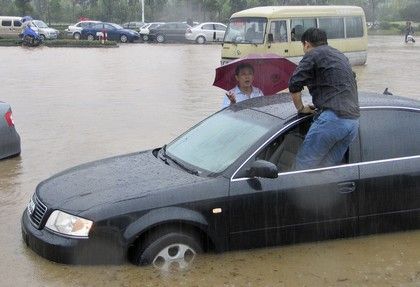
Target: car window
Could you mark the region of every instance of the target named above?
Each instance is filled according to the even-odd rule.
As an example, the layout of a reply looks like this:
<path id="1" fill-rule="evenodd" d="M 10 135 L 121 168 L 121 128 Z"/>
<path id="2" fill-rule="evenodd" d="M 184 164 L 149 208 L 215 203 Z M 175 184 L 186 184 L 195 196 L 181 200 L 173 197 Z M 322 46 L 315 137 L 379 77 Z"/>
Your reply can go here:
<path id="1" fill-rule="evenodd" d="M 420 112 L 405 110 L 377 109 L 379 110 L 362 110 L 360 120 L 360 136 L 362 156 L 362 161 L 370 161 L 410 156 L 420 155 Z"/>
<path id="2" fill-rule="evenodd" d="M 308 131 L 310 126 L 311 120 L 306 120 L 289 129 L 287 132 L 283 133 L 269 143 L 256 155 L 255 160 L 265 160 L 271 162 L 277 166 L 279 172 L 284 172 L 291 171 L 294 165 L 297 153 Z"/>
<path id="3" fill-rule="evenodd" d="M 4 26 L 8 27 L 12 25 L 12 21 L 8 20 L 2 20 L 2 26 Z"/>
<path id="4" fill-rule="evenodd" d="M 103 28 L 103 24 L 101 23 L 93 25 L 93 27 L 91 28 L 98 29 L 102 29 Z"/>
<path id="5" fill-rule="evenodd" d="M 319 21 L 319 28 L 323 29 L 326 33 L 328 39 L 333 39 L 344 38 L 344 18 L 320 18 Z"/>
<path id="6" fill-rule="evenodd" d="M 17 20 L 13 20 L 15 21 L 13 23 L 14 27 L 18 27 L 22 26 L 22 25 L 21 21 Z"/>
<path id="7" fill-rule="evenodd" d="M 104 24 L 104 28 L 110 30 L 115 30 L 116 28 L 112 25 L 108 24 Z"/>
<path id="8" fill-rule="evenodd" d="M 346 28 L 346 36 L 347 38 L 362 37 L 364 32 L 363 29 L 363 22 L 362 17 L 347 17 L 345 18 Z"/>
<path id="9" fill-rule="evenodd" d="M 241 156 L 263 136 L 271 129 L 278 124 L 277 118 L 270 115 L 252 110 L 243 110 L 236 112 L 230 109 L 226 109 L 208 118 L 187 132 L 176 139 L 167 146 L 167 153 L 171 156 L 188 164 L 211 173 L 218 173 L 223 171 Z"/>
<path id="10" fill-rule="evenodd" d="M 305 18 L 301 19 L 292 19 L 291 22 L 291 40 L 294 41 L 300 41 L 302 35 L 308 28 L 313 27 L 317 27 L 316 20 L 315 18 Z"/>
<path id="11" fill-rule="evenodd" d="M 270 27 L 270 33 L 273 34 L 273 42 L 286 42 L 288 41 L 287 28 L 287 22 L 284 20 L 278 20 L 276 21 L 272 21 Z"/>
<path id="12" fill-rule="evenodd" d="M 213 24 L 206 24 L 202 26 L 202 29 L 205 30 L 213 30 Z"/>
<path id="13" fill-rule="evenodd" d="M 216 30 L 226 31 L 226 27 L 222 25 L 218 24 L 215 24 Z"/>

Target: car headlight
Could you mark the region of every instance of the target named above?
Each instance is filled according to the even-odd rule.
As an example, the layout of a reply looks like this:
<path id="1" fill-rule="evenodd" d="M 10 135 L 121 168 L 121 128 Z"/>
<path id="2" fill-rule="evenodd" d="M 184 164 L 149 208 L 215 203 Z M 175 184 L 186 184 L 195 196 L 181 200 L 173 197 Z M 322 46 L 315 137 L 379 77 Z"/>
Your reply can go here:
<path id="1" fill-rule="evenodd" d="M 89 220 L 72 215 L 66 213 L 55 209 L 49 217 L 46 224 L 46 228 L 51 230 L 65 235 L 83 237 L 88 237 L 89 232 L 92 226 L 93 222 Z"/>

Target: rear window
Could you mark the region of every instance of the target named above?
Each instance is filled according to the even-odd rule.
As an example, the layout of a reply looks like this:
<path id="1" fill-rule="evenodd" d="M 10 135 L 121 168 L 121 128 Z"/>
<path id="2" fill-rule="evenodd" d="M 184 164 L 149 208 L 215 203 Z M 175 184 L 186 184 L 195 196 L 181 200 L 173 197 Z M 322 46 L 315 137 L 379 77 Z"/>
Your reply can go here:
<path id="1" fill-rule="evenodd" d="M 420 112 L 405 110 L 377 109 L 379 110 L 362 110 L 360 120 L 360 138 L 362 145 L 362 161 L 370 161 L 420 155 Z"/>
<path id="2" fill-rule="evenodd" d="M 213 30 L 213 24 L 206 24 L 202 26 L 202 29 L 205 30 Z"/>

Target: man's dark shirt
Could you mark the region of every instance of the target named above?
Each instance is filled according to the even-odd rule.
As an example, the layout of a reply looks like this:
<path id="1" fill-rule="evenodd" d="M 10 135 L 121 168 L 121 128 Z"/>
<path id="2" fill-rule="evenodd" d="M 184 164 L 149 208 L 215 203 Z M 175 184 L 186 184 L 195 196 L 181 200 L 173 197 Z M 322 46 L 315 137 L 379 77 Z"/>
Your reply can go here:
<path id="1" fill-rule="evenodd" d="M 327 45 L 323 45 L 314 48 L 305 54 L 289 81 L 289 89 L 291 93 L 301 92 L 306 85 L 313 99 L 313 104 L 319 109 L 332 109 L 338 116 L 348 118 L 356 118 L 360 116 L 359 109 L 357 87 L 355 76 L 348 59 L 343 53 Z"/>

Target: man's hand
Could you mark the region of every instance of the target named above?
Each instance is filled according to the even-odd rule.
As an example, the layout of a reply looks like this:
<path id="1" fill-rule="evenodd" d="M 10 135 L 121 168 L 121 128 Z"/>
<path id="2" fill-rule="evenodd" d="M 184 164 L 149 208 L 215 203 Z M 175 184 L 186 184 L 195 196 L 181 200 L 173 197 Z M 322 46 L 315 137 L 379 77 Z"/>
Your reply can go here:
<path id="1" fill-rule="evenodd" d="M 315 106 L 311 105 L 302 105 L 300 109 L 298 109 L 298 113 L 301 114 L 311 114 L 315 113 L 316 109 L 315 111 Z"/>
<path id="2" fill-rule="evenodd" d="M 234 93 L 231 91 L 230 91 L 226 93 L 226 95 L 230 101 L 232 103 L 230 104 L 234 104 L 236 103 L 236 99 Z"/>

